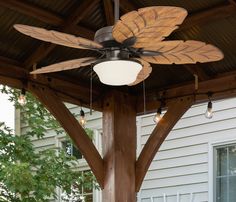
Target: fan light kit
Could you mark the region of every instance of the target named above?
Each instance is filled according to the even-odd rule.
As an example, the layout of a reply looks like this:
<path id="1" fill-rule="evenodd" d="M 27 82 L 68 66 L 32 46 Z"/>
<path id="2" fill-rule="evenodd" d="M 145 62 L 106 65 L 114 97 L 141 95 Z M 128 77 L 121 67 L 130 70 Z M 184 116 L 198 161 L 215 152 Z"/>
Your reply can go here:
<path id="1" fill-rule="evenodd" d="M 97 74 L 101 82 L 108 85 L 120 86 L 121 85 L 127 85 L 134 82 L 136 79 L 138 74 L 142 68 L 142 66 L 140 63 L 130 60 L 112 60 L 108 61 L 100 62 L 93 67 L 94 70 Z"/>
<path id="2" fill-rule="evenodd" d="M 150 63 L 157 64 L 190 64 L 210 62 L 221 60 L 224 57 L 222 52 L 215 46 L 199 41 L 190 40 L 186 41 L 179 40 L 163 41 L 167 37 L 182 24 L 187 15 L 187 11 L 183 8 L 170 6 L 156 6 L 143 8 L 127 13 L 119 18 L 119 1 L 115 0 L 115 25 L 102 28 L 96 32 L 94 41 L 61 32 L 26 25 L 16 24 L 13 27 L 20 32 L 31 37 L 48 42 L 73 48 L 84 49 L 89 49 L 97 52 L 101 54 L 100 58 L 93 57 L 89 57 L 71 60 L 43 67 L 32 72 L 34 74 L 49 73 L 86 67 L 94 66 L 94 70 L 97 74 L 101 82 L 105 84 L 114 86 L 125 85 L 133 86 L 147 79 L 152 71 Z"/>

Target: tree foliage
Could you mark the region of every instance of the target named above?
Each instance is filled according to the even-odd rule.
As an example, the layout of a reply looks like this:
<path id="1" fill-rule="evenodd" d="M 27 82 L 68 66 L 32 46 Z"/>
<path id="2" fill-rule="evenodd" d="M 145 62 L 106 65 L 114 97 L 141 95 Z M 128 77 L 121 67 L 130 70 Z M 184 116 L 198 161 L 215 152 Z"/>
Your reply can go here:
<path id="1" fill-rule="evenodd" d="M 1 91 L 9 95 L 9 99 L 14 103 L 15 107 L 21 109 L 21 123 L 28 127 L 24 131 L 22 135 L 14 134 L 12 130 L 3 123 L 0 123 L 0 201 L 25 202 L 46 202 L 53 198 L 57 199 L 56 188 L 58 187 L 64 190 L 64 194 L 68 200 L 72 194 L 72 191 L 77 193 L 77 195 L 81 195 L 80 188 L 82 185 L 90 189 L 94 186 L 97 186 L 95 179 L 91 172 L 86 172 L 86 176 L 84 173 L 72 168 L 78 167 L 78 161 L 74 158 L 70 156 L 63 150 L 59 148 L 48 149 L 40 151 L 37 151 L 32 144 L 32 139 L 40 138 L 44 138 L 48 129 L 54 130 L 57 135 L 65 132 L 60 128 L 58 123 L 42 105 L 31 94 L 27 93 L 27 104 L 23 107 L 20 106 L 17 101 L 19 91 L 5 87 L 2 87 Z M 79 196 L 72 201 L 80 201 Z M 87 131 L 91 134 L 90 130 Z"/>

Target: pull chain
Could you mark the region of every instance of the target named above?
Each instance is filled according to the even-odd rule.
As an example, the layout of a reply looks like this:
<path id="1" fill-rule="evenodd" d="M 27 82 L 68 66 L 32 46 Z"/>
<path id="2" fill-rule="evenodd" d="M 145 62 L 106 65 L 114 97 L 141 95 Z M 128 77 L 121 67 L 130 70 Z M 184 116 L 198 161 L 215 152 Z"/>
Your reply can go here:
<path id="1" fill-rule="evenodd" d="M 92 109 L 93 105 L 92 107 L 93 97 L 93 92 L 92 94 L 93 86 L 93 76 L 92 78 L 93 74 L 92 76 L 93 72 L 93 69 L 91 64 L 90 80 L 90 115 L 92 115 Z"/>
<path id="2" fill-rule="evenodd" d="M 145 81 L 143 81 L 143 98 L 144 112 L 144 116 L 146 113 L 146 94 Z"/>

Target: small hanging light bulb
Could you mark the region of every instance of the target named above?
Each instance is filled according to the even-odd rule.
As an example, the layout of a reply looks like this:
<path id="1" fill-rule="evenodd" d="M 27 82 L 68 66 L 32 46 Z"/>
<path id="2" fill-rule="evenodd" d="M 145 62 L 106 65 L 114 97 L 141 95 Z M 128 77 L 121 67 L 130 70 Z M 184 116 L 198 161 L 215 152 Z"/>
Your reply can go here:
<path id="1" fill-rule="evenodd" d="M 160 121 L 162 117 L 161 116 L 162 111 L 161 107 L 159 107 L 156 114 L 153 119 L 153 120 L 156 124 Z"/>
<path id="2" fill-rule="evenodd" d="M 26 92 L 24 88 L 21 90 L 21 92 L 18 98 L 18 103 L 22 106 L 23 106 L 27 103 L 26 96 Z"/>
<path id="3" fill-rule="evenodd" d="M 82 127 L 84 127 L 86 123 L 87 122 L 85 118 L 85 114 L 82 108 L 81 107 L 80 113 L 80 117 L 79 122 Z"/>
<path id="4" fill-rule="evenodd" d="M 209 119 L 211 119 L 213 116 L 212 103 L 213 102 L 209 101 L 207 107 L 207 109 L 205 113 L 205 117 Z"/>

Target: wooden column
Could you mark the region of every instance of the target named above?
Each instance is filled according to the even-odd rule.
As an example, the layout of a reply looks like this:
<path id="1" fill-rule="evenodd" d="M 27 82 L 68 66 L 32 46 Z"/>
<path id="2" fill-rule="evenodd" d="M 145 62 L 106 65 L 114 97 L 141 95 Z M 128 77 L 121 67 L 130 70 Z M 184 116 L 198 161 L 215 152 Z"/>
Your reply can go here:
<path id="1" fill-rule="evenodd" d="M 135 172 L 136 150 L 136 115 L 134 103 L 132 102 L 132 98 L 127 95 L 120 93 L 116 92 L 112 92 L 104 98 L 103 123 L 103 143 L 104 165 L 105 172 L 104 177 L 103 202 L 136 202 L 135 183 Z"/>

